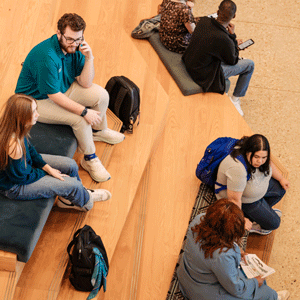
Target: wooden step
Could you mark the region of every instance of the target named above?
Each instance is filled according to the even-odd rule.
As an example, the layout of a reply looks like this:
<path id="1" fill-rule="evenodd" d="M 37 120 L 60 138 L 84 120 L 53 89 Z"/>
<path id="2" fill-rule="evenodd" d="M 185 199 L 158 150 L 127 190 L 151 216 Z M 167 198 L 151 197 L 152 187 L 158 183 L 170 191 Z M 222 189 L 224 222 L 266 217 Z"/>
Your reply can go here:
<path id="1" fill-rule="evenodd" d="M 26 264 L 18 282 L 15 294 L 13 299 L 55 299 L 60 288 L 61 282 L 68 260 L 68 256 L 66 250 L 68 244 L 71 240 L 76 230 L 81 227 L 86 217 L 86 213 L 76 211 L 61 209 L 54 206 L 49 216 L 32 256 Z M 96 143 L 96 152 L 104 166 L 108 166 L 115 146 L 110 145 L 103 143 Z M 116 130 L 120 130 L 122 123 L 110 110 L 107 110 L 108 127 Z M 92 180 L 86 171 L 80 168 L 79 173 L 84 185 L 88 187 L 92 186 Z M 75 158 L 78 163 L 82 155 L 76 153 Z M 12 288 L 9 293 L 14 293 Z M 43 266 L 43 272 L 41 272 L 41 266 Z"/>
<path id="2" fill-rule="evenodd" d="M 108 288 L 106 293 L 101 292 L 99 299 L 141 300 L 165 299 L 182 244 L 183 238 L 186 233 L 192 208 L 199 188 L 199 181 L 195 175 L 195 169 L 204 152 L 205 148 L 211 141 L 220 136 L 230 136 L 239 138 L 245 135 L 252 135 L 253 133 L 249 127 L 231 104 L 228 97 L 215 94 L 206 94 L 199 97 L 190 97 L 191 104 L 185 103 L 184 108 L 180 107 L 182 99 L 170 98 L 170 108 L 164 133 L 157 150 L 153 155 L 145 173 L 131 212 L 128 218 L 112 260 L 108 282 Z M 270 254 L 272 243 L 270 238 L 267 249 L 262 238 L 255 242 L 250 234 L 248 253 L 255 253 L 262 257 Z M 182 124 L 182 128 L 174 128 L 176 117 L 176 112 L 190 113 L 187 121 Z M 286 171 L 276 158 L 271 159 L 286 177 Z M 207 102 L 214 103 L 216 108 L 211 109 Z M 239 125 L 233 127 L 231 122 Z M 194 132 L 186 136 L 186 132 Z M 194 107 L 187 108 L 190 105 Z"/>
<path id="3" fill-rule="evenodd" d="M 139 299 L 143 300 L 152 299 L 165 299 L 186 231 L 191 212 L 199 187 L 199 181 L 195 175 L 196 166 L 203 154 L 206 147 L 211 141 L 220 136 L 240 137 L 245 134 L 252 134 L 251 130 L 232 105 L 228 97 L 215 94 L 197 95 L 185 98 L 174 93 L 170 99 L 169 111 L 165 130 L 156 152 L 152 155 L 148 171 L 145 176 L 149 179 L 142 178 L 147 192 L 146 199 L 145 222 L 143 231 L 138 232 L 139 216 L 137 212 L 139 207 L 143 207 L 141 198 L 135 198 L 140 204 L 134 203 L 134 209 L 130 213 L 127 224 L 124 228 L 113 258 L 109 276 L 108 289 L 106 293 L 101 292 L 101 299 L 122 299 L 126 300 Z M 139 240 L 141 244 L 138 248 L 136 244 Z M 139 263 L 134 262 L 137 256 Z M 141 193 L 142 187 L 140 187 L 138 195 Z M 129 236 L 136 234 L 135 238 Z"/>
<path id="4" fill-rule="evenodd" d="M 93 183 L 92 188 L 100 186 L 111 191 L 113 195 L 112 199 L 105 203 L 96 203 L 93 209 L 87 215 L 85 223 L 89 225 L 101 236 L 107 251 L 109 260 L 111 259 L 130 210 L 141 179 L 148 161 L 158 142 L 165 123 L 165 115 L 168 104 L 168 97 L 163 89 L 156 80 L 152 72 L 147 69 L 145 61 L 134 47 L 131 47 L 131 53 L 134 58 L 135 62 L 132 67 L 139 65 L 140 70 L 138 79 L 134 74 L 123 73 L 123 75 L 133 79 L 141 89 L 141 118 L 140 125 L 135 128 L 132 135 L 126 135 L 125 141 L 119 146 L 114 149 L 113 159 L 110 162 L 108 170 L 113 178 L 107 182 L 100 184 Z M 81 299 L 85 299 L 88 293 L 79 292 L 72 288 L 68 280 L 64 280 L 58 299 Z M 128 42 L 122 42 L 123 47 L 130 47 L 131 43 L 130 39 L 126 34 L 119 38 L 124 39 Z M 132 70 L 129 66 L 125 70 Z M 122 56 L 122 51 L 117 54 Z M 119 62 L 123 59 L 116 58 Z M 129 53 L 128 49 L 124 52 Z M 130 60 L 131 56 L 126 58 Z M 116 71 L 115 74 L 121 74 Z"/>

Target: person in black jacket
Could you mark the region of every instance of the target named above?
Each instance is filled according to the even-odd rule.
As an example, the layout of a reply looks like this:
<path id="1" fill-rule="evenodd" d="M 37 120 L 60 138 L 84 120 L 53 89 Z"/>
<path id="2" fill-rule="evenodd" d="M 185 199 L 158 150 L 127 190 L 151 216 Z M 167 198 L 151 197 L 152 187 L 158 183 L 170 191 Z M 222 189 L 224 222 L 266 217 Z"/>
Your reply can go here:
<path id="1" fill-rule="evenodd" d="M 214 92 L 224 94 L 225 90 L 225 79 L 235 75 L 239 75 L 231 100 L 241 115 L 243 116 L 243 112 L 240 106 L 240 97 L 245 96 L 254 68 L 254 62 L 249 59 L 243 59 L 239 58 L 238 42 L 234 33 L 235 27 L 231 22 L 236 13 L 236 4 L 230 0 L 225 0 L 220 3 L 217 18 L 201 17 L 198 22 L 189 45 L 186 50 L 182 58 L 189 73 L 195 82 L 201 86 L 204 92 Z"/>

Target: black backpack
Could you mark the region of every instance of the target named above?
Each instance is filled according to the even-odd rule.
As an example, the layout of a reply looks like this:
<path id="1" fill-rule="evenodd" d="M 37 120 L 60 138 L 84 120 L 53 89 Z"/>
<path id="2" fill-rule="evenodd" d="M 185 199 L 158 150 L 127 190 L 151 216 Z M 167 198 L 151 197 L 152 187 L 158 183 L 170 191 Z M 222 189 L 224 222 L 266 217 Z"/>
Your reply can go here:
<path id="1" fill-rule="evenodd" d="M 108 272 L 109 267 L 107 255 L 105 248 L 101 239 L 94 231 L 90 226 L 86 225 L 82 228 L 77 230 L 74 235 L 73 240 L 69 244 L 67 248 L 71 264 L 71 272 L 69 278 L 70 281 L 76 290 L 83 291 L 93 291 L 93 286 L 91 280 L 95 265 L 95 255 L 92 248 L 97 247 L 102 255 Z M 104 281 L 102 276 L 99 290 L 101 288 Z"/>
<path id="2" fill-rule="evenodd" d="M 136 84 L 135 84 L 125 76 L 114 76 L 106 84 L 105 88 L 108 92 L 110 97 L 109 104 L 109 108 L 123 123 L 122 127 L 121 132 L 125 132 L 126 130 L 130 133 L 133 133 L 133 125 L 136 121 L 140 114 L 140 91 Z M 139 124 L 139 119 L 137 124 Z"/>

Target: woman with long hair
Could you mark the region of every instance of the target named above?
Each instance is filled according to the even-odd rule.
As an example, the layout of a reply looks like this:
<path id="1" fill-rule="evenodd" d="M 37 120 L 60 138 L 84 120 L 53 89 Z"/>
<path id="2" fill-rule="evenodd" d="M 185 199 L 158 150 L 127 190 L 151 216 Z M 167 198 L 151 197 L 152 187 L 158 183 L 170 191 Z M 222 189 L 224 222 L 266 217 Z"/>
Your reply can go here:
<path id="1" fill-rule="evenodd" d="M 94 190 L 88 190 L 84 188 L 78 175 L 78 167 L 75 161 L 67 157 L 50 155 L 44 154 L 40 155 L 30 143 L 28 137 L 31 127 L 36 123 L 38 116 L 36 100 L 30 96 L 19 94 L 15 94 L 9 98 L 4 107 L 0 121 L 0 193 L 11 199 L 24 200 L 31 200 L 43 198 L 50 198 L 58 195 L 58 206 L 62 208 L 71 208 L 84 211 L 90 210 L 93 206 L 93 202 L 108 200 L 111 196 L 110 192 L 102 189 Z"/>
<path id="2" fill-rule="evenodd" d="M 246 230 L 260 234 L 268 234 L 279 227 L 282 213 L 279 209 L 273 209 L 272 207 L 281 200 L 289 186 L 289 181 L 285 179 L 281 173 L 270 159 L 270 146 L 266 137 L 260 134 L 255 134 L 249 137 L 244 137 L 237 142 L 233 150 L 219 165 L 216 182 L 227 187 L 225 189 L 216 194 L 217 199 L 223 198 L 227 198 L 237 204 L 244 212 L 246 219 Z M 246 180 L 249 173 L 250 179 Z M 216 185 L 216 190 L 220 187 Z"/>
<path id="3" fill-rule="evenodd" d="M 244 230 L 245 222 L 243 213 L 237 205 L 227 199 L 220 199 L 208 207 L 207 212 L 199 215 L 192 221 L 188 229 L 186 243 L 180 264 L 177 270 L 180 290 L 185 297 L 190 300 L 235 300 L 239 299 L 256 300 L 286 300 L 288 296 L 288 291 L 281 291 L 277 293 L 266 284 L 265 280 L 259 276 L 251 279 L 247 279 L 239 267 L 241 260 L 246 253 L 242 252 L 237 244 L 244 234 Z"/>

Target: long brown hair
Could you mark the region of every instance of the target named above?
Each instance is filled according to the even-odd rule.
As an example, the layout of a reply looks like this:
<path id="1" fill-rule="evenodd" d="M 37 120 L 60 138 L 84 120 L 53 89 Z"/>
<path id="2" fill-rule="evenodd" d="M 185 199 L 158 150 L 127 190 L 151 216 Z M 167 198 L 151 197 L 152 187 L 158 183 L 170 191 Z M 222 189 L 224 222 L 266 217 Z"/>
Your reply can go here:
<path id="1" fill-rule="evenodd" d="M 234 246 L 234 242 L 238 242 L 244 234 L 244 225 L 245 227 L 244 215 L 241 209 L 235 204 L 227 199 L 221 199 L 209 206 L 206 214 L 201 218 L 201 223 L 193 227 L 192 230 L 196 236 L 195 241 L 200 243 L 200 247 L 204 252 L 205 258 L 212 257 L 215 250 L 220 249 L 219 254 L 223 251 L 226 252 Z M 225 251 L 224 248 L 228 248 Z"/>
<path id="2" fill-rule="evenodd" d="M 9 146 L 11 142 L 12 137 L 16 143 L 20 142 L 23 152 L 24 157 L 26 157 L 25 147 L 24 142 L 24 137 L 27 137 L 32 126 L 30 122 L 33 116 L 32 109 L 32 102 L 37 100 L 29 96 L 22 94 L 13 94 L 7 101 L 2 109 L 2 115 L 0 121 L 0 170 L 4 170 L 8 166 Z"/>

